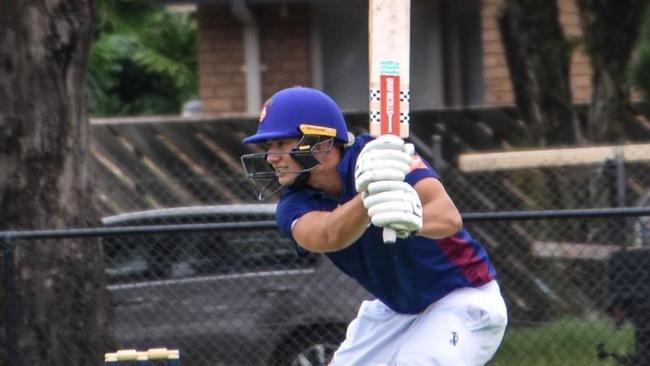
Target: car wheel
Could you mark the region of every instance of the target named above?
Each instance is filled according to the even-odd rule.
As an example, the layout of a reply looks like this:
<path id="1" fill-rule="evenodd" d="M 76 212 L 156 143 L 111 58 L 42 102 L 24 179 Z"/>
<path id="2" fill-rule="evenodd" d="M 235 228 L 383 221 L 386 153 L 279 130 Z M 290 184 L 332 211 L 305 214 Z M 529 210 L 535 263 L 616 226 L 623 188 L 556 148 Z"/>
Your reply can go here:
<path id="1" fill-rule="evenodd" d="M 278 353 L 279 357 L 277 359 L 276 365 L 281 366 L 327 366 L 338 348 L 344 337 L 344 330 L 334 331 L 330 328 L 325 330 L 322 329 L 300 334 L 295 337 L 284 345 Z"/>
<path id="2" fill-rule="evenodd" d="M 338 346 L 330 343 L 321 343 L 319 344 L 312 344 L 307 348 L 300 351 L 299 353 L 295 354 L 291 361 L 290 366 L 327 366 Z"/>

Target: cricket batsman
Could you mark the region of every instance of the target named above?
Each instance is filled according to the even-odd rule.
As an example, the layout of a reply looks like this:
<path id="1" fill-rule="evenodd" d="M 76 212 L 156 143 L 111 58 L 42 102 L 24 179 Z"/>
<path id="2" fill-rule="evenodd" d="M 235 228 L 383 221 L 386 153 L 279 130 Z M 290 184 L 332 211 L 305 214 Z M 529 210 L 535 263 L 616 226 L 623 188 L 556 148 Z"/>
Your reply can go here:
<path id="1" fill-rule="evenodd" d="M 315 89 L 304 87 L 293 87 L 276 92 L 265 104 L 261 113 L 257 133 L 242 140 L 246 144 L 263 144 L 265 152 L 243 155 L 242 162 L 247 175 L 257 184 L 259 198 L 280 194 L 276 217 L 280 230 L 297 244 L 298 251 L 322 252 L 342 271 L 353 278 L 374 296 L 375 300 L 363 302 L 355 319 L 349 324 L 345 339 L 333 357 L 332 366 L 475 366 L 487 364 L 501 343 L 507 323 L 506 307 L 496 280 L 496 273 L 484 247 L 463 228 L 461 215 L 441 183 L 438 173 L 417 154 L 412 154 L 412 145 L 393 135 L 383 135 L 376 138 L 363 134 L 355 138 L 348 131 L 341 110 L 329 96 Z M 386 245 L 382 238 L 383 227 L 397 231 L 396 243 Z"/>

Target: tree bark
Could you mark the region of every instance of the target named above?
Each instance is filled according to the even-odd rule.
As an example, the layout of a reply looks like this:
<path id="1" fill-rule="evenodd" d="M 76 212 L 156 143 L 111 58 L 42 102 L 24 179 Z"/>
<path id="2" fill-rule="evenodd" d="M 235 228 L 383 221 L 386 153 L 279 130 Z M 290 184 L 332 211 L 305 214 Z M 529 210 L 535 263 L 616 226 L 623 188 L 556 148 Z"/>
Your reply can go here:
<path id="1" fill-rule="evenodd" d="M 0 230 L 58 228 L 74 227 L 96 223 L 89 159 L 90 140 L 85 91 L 86 61 L 92 37 L 92 0 L 0 0 L 0 173 Z M 16 242 L 16 274 L 18 294 L 18 360 L 8 360 L 2 348 L 0 364 L 41 365 L 100 365 L 107 342 L 108 300 L 104 282 L 102 248 L 97 240 L 69 240 L 41 242 Z"/>
<path id="2" fill-rule="evenodd" d="M 644 0 L 605 1 L 601 0 L 577 0 L 578 4 L 586 51 L 589 56 L 593 72 L 592 78 L 593 92 L 588 117 L 588 137 L 593 142 L 603 142 L 620 141 L 630 136 L 647 137 L 650 133 L 637 123 L 630 101 L 630 94 L 626 71 L 634 48 L 638 39 L 641 20 L 648 2 Z"/>
<path id="3" fill-rule="evenodd" d="M 516 105 L 524 120 L 530 127 L 534 139 L 541 147 L 551 144 L 570 144 L 583 142 L 582 128 L 573 104 L 569 78 L 570 46 L 563 33 L 559 23 L 557 5 L 554 1 L 542 0 L 507 0 L 499 19 L 500 32 L 504 45 L 509 70 L 515 94 Z"/>

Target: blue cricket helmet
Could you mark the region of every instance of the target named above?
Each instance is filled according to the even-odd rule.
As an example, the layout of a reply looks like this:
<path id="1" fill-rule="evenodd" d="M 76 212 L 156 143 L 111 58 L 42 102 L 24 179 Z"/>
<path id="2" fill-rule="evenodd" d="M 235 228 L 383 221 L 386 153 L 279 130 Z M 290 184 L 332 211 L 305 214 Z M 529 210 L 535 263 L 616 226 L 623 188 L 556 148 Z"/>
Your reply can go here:
<path id="1" fill-rule="evenodd" d="M 274 139 L 293 138 L 298 138 L 304 135 L 316 135 L 332 137 L 347 144 L 349 137 L 345 121 L 341 110 L 333 99 L 321 91 L 306 87 L 292 87 L 278 91 L 265 103 L 260 114 L 260 120 L 257 132 L 253 135 L 245 138 L 242 143 L 258 143 Z"/>

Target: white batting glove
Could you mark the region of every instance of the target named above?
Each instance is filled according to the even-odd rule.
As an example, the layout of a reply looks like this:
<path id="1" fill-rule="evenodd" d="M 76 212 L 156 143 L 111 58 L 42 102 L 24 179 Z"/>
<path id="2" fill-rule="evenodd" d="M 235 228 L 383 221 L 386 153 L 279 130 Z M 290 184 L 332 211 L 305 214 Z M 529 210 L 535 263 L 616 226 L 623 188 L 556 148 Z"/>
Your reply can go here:
<path id="1" fill-rule="evenodd" d="M 391 181 L 403 181 L 410 168 L 414 152 L 414 144 L 406 143 L 400 138 L 394 135 L 383 135 L 367 143 L 362 150 L 357 159 L 355 170 L 355 187 L 358 192 L 366 191 L 369 184 L 373 182 L 388 180 Z"/>
<path id="2" fill-rule="evenodd" d="M 419 196 L 413 187 L 406 182 L 398 181 L 381 181 L 370 183 L 367 190 L 362 197 L 364 205 L 368 211 L 372 224 L 379 227 L 388 227 L 397 231 L 398 237 L 403 238 L 407 237 L 421 229 L 423 224 L 422 215 L 422 205 Z"/>

